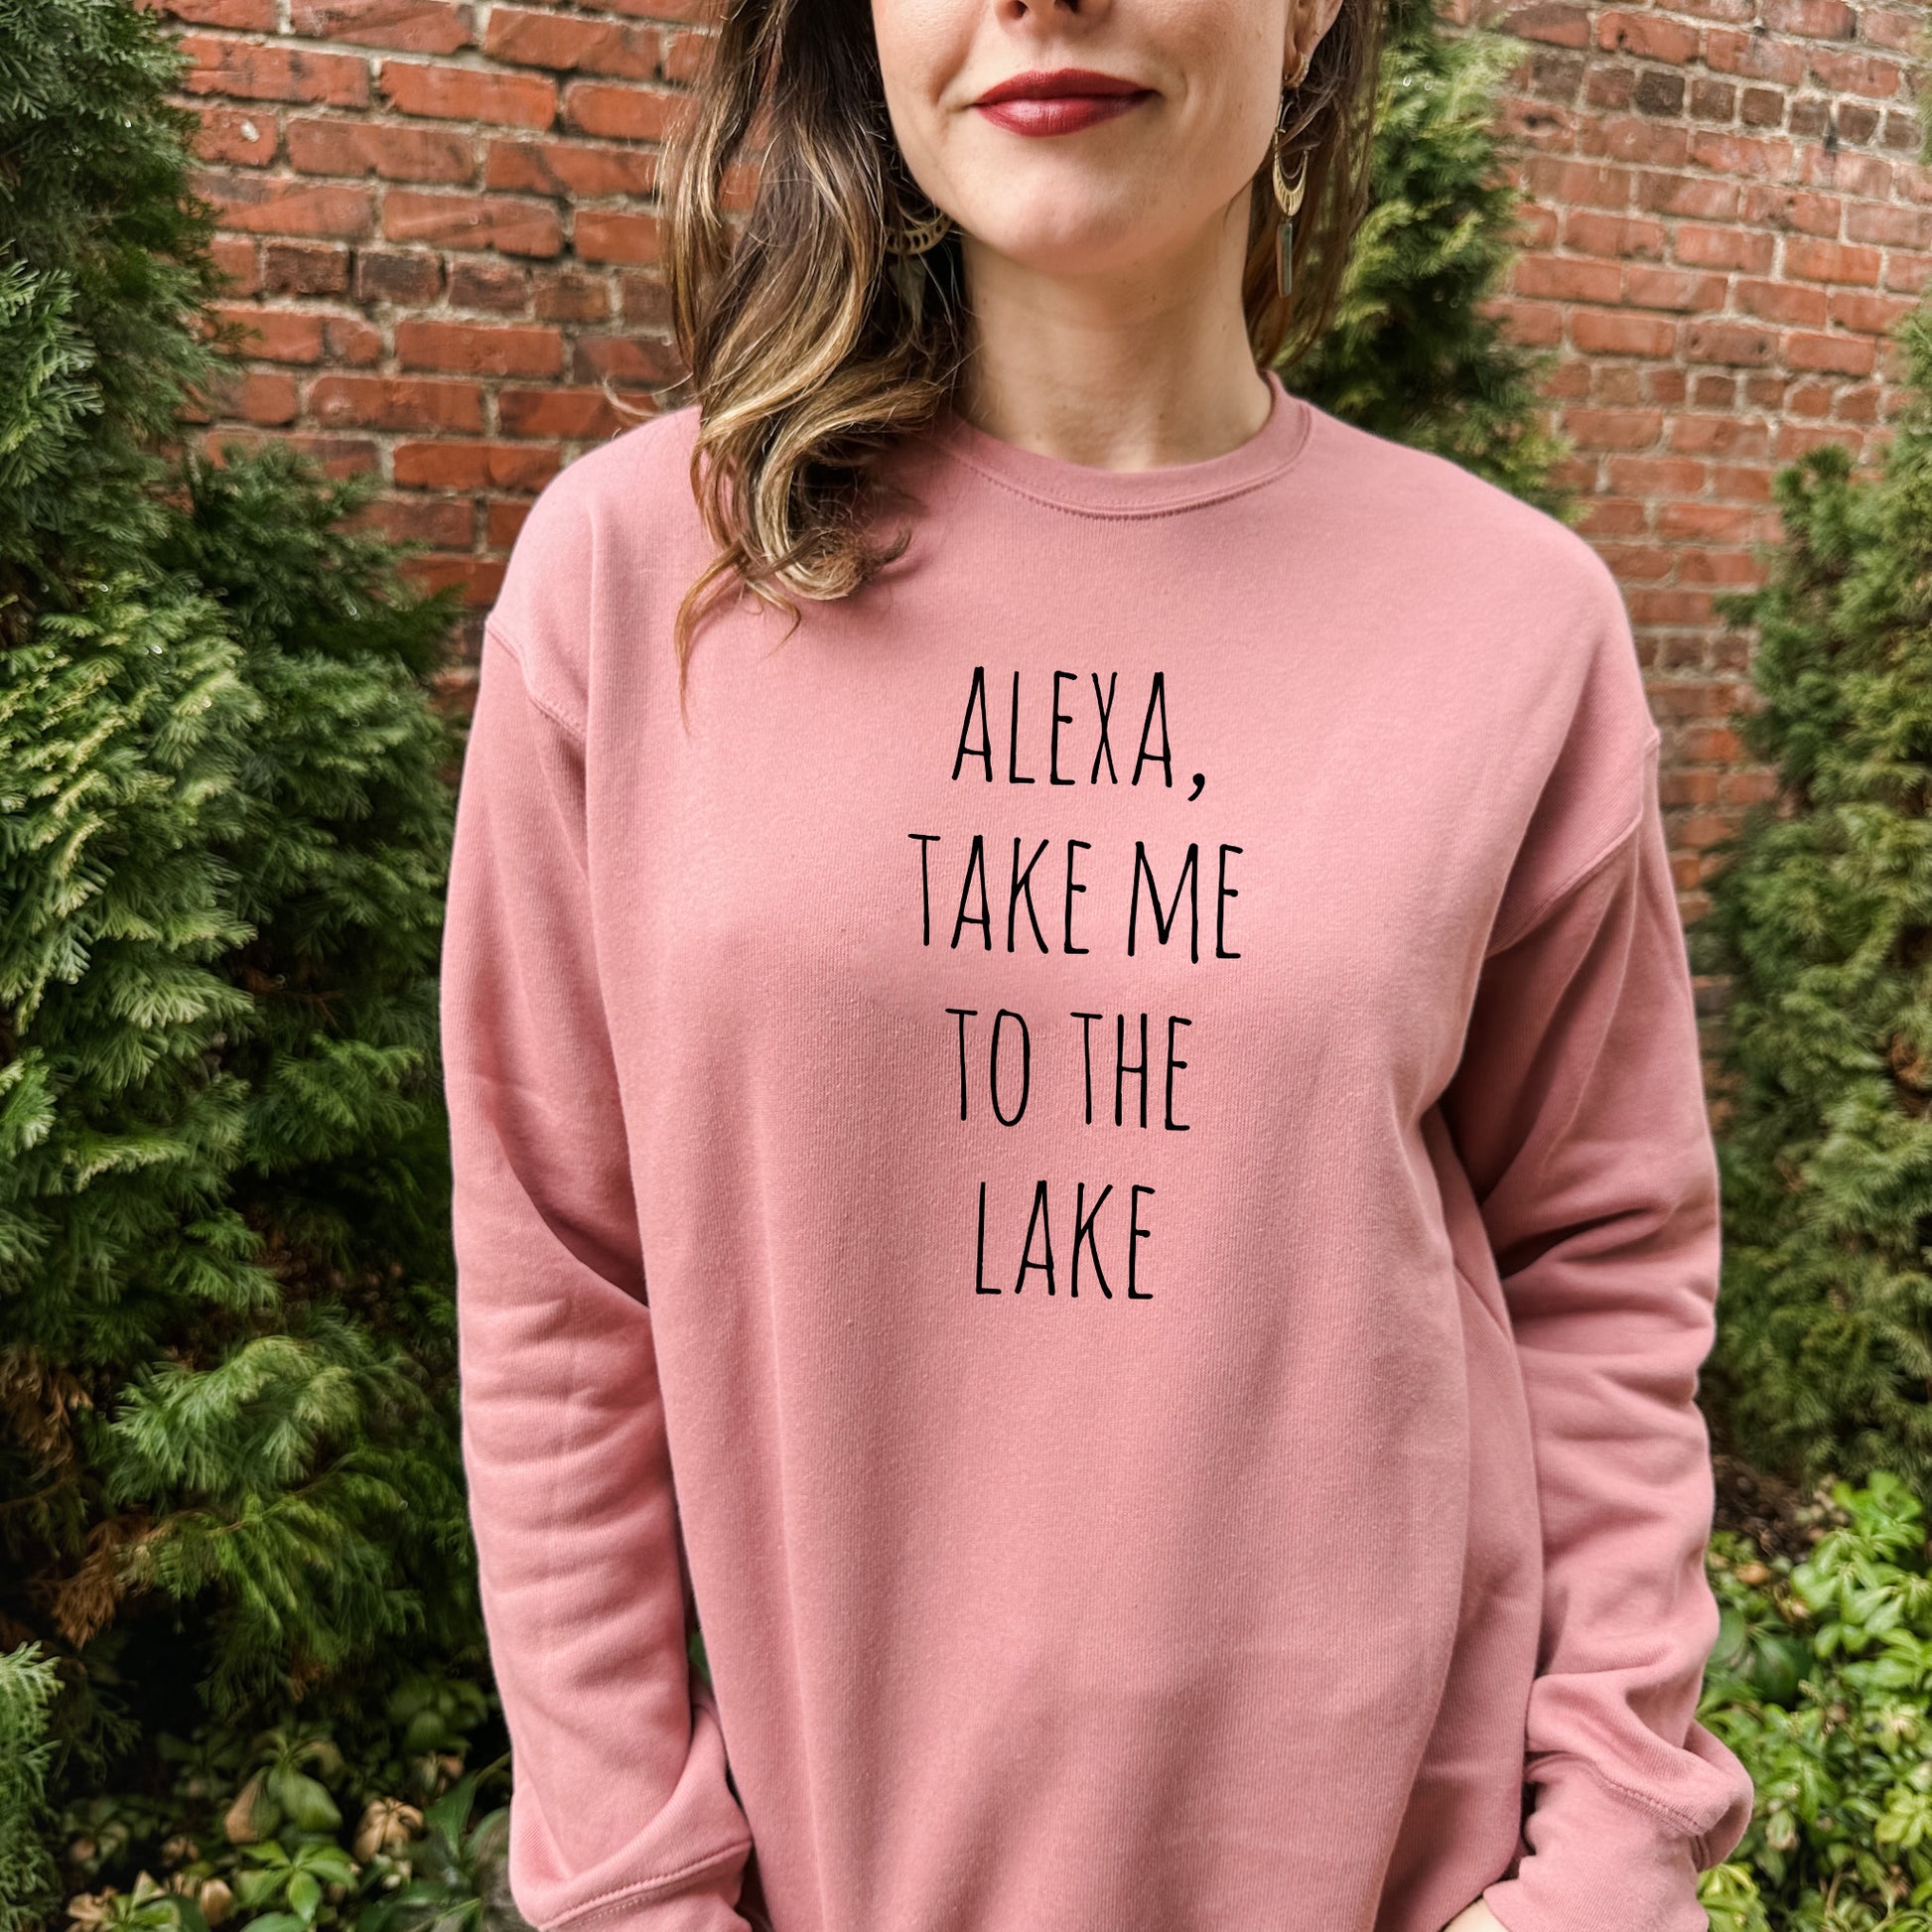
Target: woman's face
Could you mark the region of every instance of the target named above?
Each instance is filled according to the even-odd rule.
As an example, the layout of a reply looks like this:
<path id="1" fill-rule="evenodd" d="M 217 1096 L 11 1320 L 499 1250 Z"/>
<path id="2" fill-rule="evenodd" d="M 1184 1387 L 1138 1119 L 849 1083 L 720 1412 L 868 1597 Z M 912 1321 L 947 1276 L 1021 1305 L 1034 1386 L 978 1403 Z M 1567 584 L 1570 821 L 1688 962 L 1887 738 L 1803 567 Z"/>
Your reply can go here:
<path id="1" fill-rule="evenodd" d="M 1027 267 L 1058 277 L 1104 275 L 1189 253 L 1210 226 L 1233 220 L 1245 242 L 1248 186 L 1268 155 L 1285 82 L 1334 9 L 1303 0 L 871 0 L 886 96 L 895 133 L 913 180 L 974 241 Z M 1076 68 L 1115 77 L 1141 90 L 1127 100 L 978 104 L 988 91 L 1023 74 Z"/>

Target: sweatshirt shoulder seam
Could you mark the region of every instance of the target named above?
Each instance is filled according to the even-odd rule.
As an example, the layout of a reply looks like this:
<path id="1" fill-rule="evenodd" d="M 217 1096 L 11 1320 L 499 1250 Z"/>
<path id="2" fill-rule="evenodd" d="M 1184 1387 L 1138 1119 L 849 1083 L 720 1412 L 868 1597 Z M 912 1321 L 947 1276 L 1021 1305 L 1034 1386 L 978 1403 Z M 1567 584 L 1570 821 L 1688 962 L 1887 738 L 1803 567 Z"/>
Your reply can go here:
<path id="1" fill-rule="evenodd" d="M 1582 887 L 1625 850 L 1641 829 L 1647 808 L 1647 799 L 1640 795 L 1628 817 L 1594 854 L 1579 864 L 1566 877 L 1542 897 L 1507 935 L 1493 939 L 1483 954 L 1484 961 L 1518 943 L 1559 903 Z M 1661 744 L 1661 733 L 1654 725 L 1636 761 L 1639 777 L 1648 771 L 1651 759 Z"/>
<path id="2" fill-rule="evenodd" d="M 537 691 L 530 673 L 526 653 L 499 621 L 492 617 L 485 621 L 485 634 L 495 639 L 516 665 L 521 685 L 529 702 L 582 747 L 588 738 L 586 729 L 565 716 L 560 710 Z"/>

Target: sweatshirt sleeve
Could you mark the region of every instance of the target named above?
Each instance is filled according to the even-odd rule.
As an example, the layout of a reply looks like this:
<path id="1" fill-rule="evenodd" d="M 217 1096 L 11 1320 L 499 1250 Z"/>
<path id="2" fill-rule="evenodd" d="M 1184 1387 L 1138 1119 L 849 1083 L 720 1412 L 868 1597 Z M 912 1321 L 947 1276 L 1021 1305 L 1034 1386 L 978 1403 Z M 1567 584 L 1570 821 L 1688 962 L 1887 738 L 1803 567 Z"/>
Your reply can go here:
<path id="1" fill-rule="evenodd" d="M 629 1932 L 746 1932 L 735 1908 L 752 1836 L 731 1786 L 717 1707 L 688 1650 L 688 1597 L 619 1088 L 598 984 L 587 889 L 584 743 L 555 697 L 533 698 L 524 645 L 501 626 L 502 602 L 485 632 L 478 699 L 459 796 L 439 996 L 453 1162 L 462 1442 L 488 1645 L 513 1749 L 507 1881 L 518 1910 L 543 1932 L 577 1925 Z M 536 550 L 526 546 L 515 602 L 531 607 Z"/>
<path id="2" fill-rule="evenodd" d="M 1578 721 L 1575 758 L 1559 766 L 1483 963 L 1462 1057 L 1444 1100 L 1445 1115 L 1479 1203 L 1512 1322 L 1530 1410 L 1542 1524 L 1544 1590 L 1538 1670 L 1527 1705 L 1525 1782 L 1534 1792 L 1521 1861 L 1482 1894 L 1508 1932 L 1708 1932 L 1696 1874 L 1729 1855 L 1752 1814 L 1748 1771 L 1694 1716 L 1720 1613 L 1703 1567 L 1715 1501 L 1707 1427 L 1695 1400 L 1699 1368 L 1713 1341 L 1720 1253 L 1718 1174 L 1704 1092 L 1694 998 L 1657 792 L 1658 740 L 1626 629 L 1600 682 L 1596 714 Z"/>

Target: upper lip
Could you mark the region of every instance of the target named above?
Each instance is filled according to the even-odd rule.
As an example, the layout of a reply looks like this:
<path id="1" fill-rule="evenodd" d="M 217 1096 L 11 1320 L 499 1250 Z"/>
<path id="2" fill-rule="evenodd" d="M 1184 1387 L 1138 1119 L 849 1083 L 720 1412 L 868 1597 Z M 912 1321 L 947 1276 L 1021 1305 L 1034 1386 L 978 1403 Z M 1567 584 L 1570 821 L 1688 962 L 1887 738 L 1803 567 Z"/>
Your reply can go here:
<path id="1" fill-rule="evenodd" d="M 1115 95 L 1149 91 L 1139 83 L 1097 70 L 1075 68 L 1067 68 L 1049 70 L 1028 70 L 1009 77 L 984 92 L 973 104 L 989 104 L 1016 98 L 1034 99 L 1089 95 Z"/>

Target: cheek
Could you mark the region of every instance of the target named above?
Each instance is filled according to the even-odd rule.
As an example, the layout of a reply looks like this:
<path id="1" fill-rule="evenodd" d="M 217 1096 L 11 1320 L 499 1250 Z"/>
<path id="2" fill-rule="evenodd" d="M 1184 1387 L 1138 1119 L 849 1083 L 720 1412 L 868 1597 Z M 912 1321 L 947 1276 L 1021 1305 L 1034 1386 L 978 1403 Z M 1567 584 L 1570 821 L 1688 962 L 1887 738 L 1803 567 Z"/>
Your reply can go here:
<path id="1" fill-rule="evenodd" d="M 873 0 L 872 15 L 885 95 L 895 139 L 915 168 L 935 155 L 941 123 L 940 99 L 948 84 L 966 65 L 970 50 L 970 26 L 959 0 Z"/>

